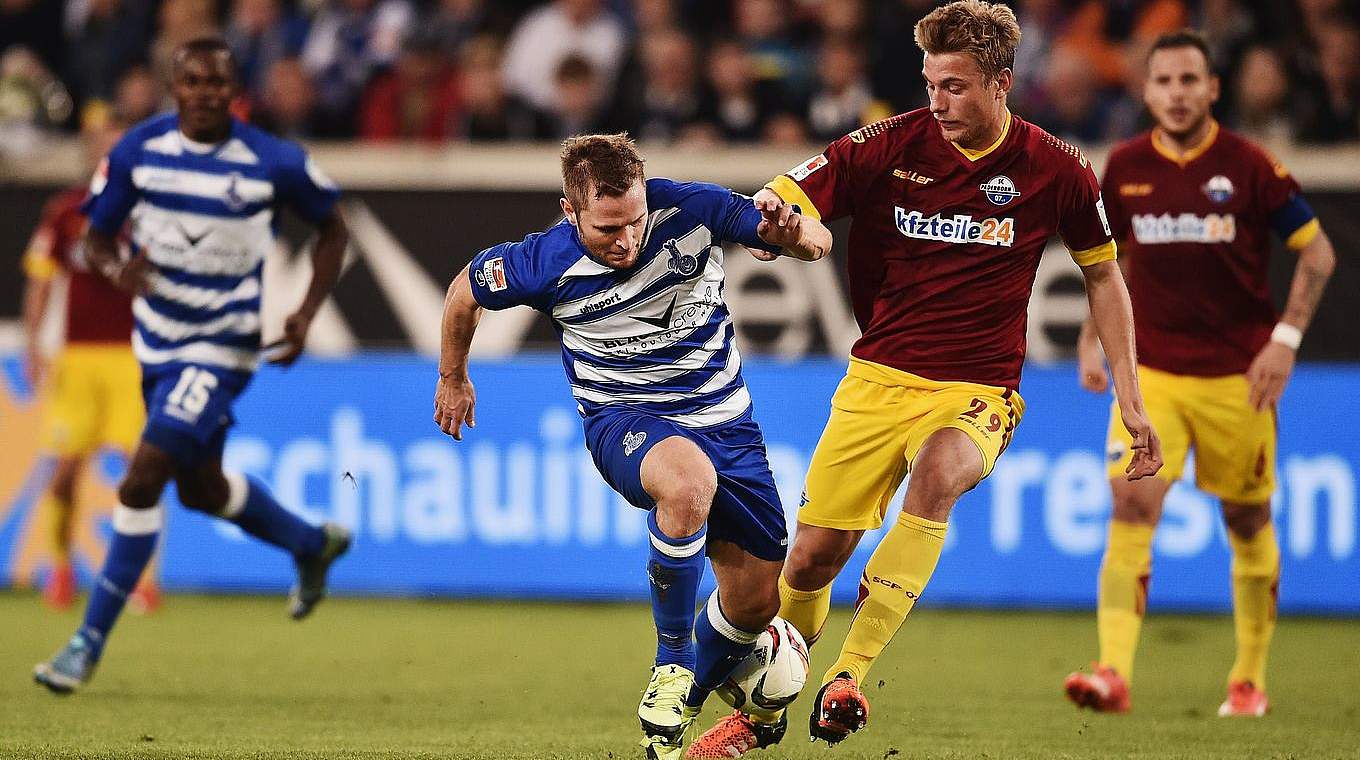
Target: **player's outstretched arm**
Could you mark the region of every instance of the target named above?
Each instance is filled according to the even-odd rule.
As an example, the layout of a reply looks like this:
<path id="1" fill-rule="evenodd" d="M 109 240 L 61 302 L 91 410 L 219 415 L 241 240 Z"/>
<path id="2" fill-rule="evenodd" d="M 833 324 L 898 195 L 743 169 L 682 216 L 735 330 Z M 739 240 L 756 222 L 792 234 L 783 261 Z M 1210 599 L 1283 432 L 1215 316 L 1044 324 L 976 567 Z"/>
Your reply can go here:
<path id="1" fill-rule="evenodd" d="M 1294 367 L 1297 349 L 1337 263 L 1333 246 L 1326 234 L 1319 229 L 1311 241 L 1297 251 L 1299 255 L 1284 312 L 1271 337 L 1254 359 L 1247 371 L 1250 404 L 1259 411 L 1275 405 L 1281 397 Z"/>
<path id="2" fill-rule="evenodd" d="M 793 207 L 772 190 L 764 188 L 753 197 L 753 202 L 763 217 L 757 228 L 757 234 L 767 243 L 781 247 L 785 255 L 805 261 L 816 261 L 829 253 L 832 243 L 832 233 L 818 220 L 796 212 Z M 754 256 L 762 260 L 773 260 L 777 255 L 751 248 Z"/>
<path id="3" fill-rule="evenodd" d="M 116 238 L 90 225 L 87 230 L 84 239 L 86 259 L 92 269 L 100 273 L 119 289 L 132 294 L 140 294 L 146 292 L 149 286 L 148 280 L 152 267 L 144 251 L 139 253 L 126 262 L 121 260 Z"/>
<path id="4" fill-rule="evenodd" d="M 307 334 L 317 311 L 333 289 L 339 277 L 345 249 L 349 239 L 348 229 L 338 208 L 334 208 L 329 215 L 318 224 L 318 238 L 312 253 L 312 277 L 308 289 L 300 306 L 285 320 L 281 350 L 270 359 L 271 363 L 287 366 L 292 364 L 302 353 L 305 347 Z"/>
<path id="5" fill-rule="evenodd" d="M 1155 474 L 1163 464 L 1160 443 L 1145 410 L 1137 379 L 1133 322 L 1131 304 L 1122 274 L 1117 262 L 1110 260 L 1082 267 L 1092 321 L 1109 362 L 1122 419 L 1132 438 L 1134 455 L 1126 471 L 1129 480 L 1135 480 Z"/>
<path id="6" fill-rule="evenodd" d="M 50 301 L 53 279 L 51 275 L 41 276 L 29 274 L 26 278 L 23 300 L 22 315 L 24 342 L 24 376 L 30 387 L 35 389 L 39 386 L 46 371 L 46 361 L 39 344 L 39 331 Z"/>
<path id="7" fill-rule="evenodd" d="M 438 372 L 439 376 L 434 399 L 434 420 L 443 432 L 458 440 L 462 440 L 461 426 L 465 423 L 469 428 L 475 427 L 475 390 L 468 374 L 468 356 L 472 339 L 479 321 L 482 309 L 473 296 L 467 266 L 453 280 L 447 291 L 441 325 L 441 345 Z"/>

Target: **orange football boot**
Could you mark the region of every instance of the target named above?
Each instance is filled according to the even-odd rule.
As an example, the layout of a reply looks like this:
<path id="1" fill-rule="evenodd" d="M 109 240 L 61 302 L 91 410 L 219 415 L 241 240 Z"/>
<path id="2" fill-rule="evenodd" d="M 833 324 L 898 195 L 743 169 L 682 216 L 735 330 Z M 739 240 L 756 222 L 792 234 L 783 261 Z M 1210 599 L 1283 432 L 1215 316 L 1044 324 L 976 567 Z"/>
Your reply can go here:
<path id="1" fill-rule="evenodd" d="M 811 741 L 822 739 L 833 745 L 844 740 L 852 733 L 865 727 L 869 716 L 869 702 L 850 673 L 843 671 L 830 682 L 822 686 L 817 695 L 813 711 L 810 716 L 809 729 Z"/>
<path id="2" fill-rule="evenodd" d="M 1093 665 L 1093 673 L 1074 672 L 1065 679 L 1064 686 L 1068 698 L 1079 707 L 1088 707 L 1098 712 L 1125 713 L 1130 710 L 1131 706 L 1127 681 L 1112 668 Z"/>
<path id="3" fill-rule="evenodd" d="M 694 759 L 737 758 L 752 750 L 772 746 L 782 739 L 787 727 L 787 719 L 782 715 L 777 723 L 769 724 L 757 723 L 738 710 L 722 718 L 711 728 L 693 742 L 687 750 L 684 757 Z"/>
<path id="4" fill-rule="evenodd" d="M 1240 681 L 1229 685 L 1227 698 L 1218 709 L 1218 717 L 1263 717 L 1269 710 L 1269 701 L 1264 691 L 1257 688 L 1251 681 Z"/>
<path id="5" fill-rule="evenodd" d="M 76 590 L 76 584 L 73 566 L 68 562 L 61 562 L 54 565 L 44 584 L 43 591 L 43 600 L 50 607 L 56 610 L 65 610 L 71 607 L 74 601 Z"/>
<path id="6" fill-rule="evenodd" d="M 143 615 L 149 615 L 155 613 L 161 605 L 162 599 L 157 582 L 149 577 L 144 577 L 138 584 L 128 599 L 128 607 L 134 614 Z"/>

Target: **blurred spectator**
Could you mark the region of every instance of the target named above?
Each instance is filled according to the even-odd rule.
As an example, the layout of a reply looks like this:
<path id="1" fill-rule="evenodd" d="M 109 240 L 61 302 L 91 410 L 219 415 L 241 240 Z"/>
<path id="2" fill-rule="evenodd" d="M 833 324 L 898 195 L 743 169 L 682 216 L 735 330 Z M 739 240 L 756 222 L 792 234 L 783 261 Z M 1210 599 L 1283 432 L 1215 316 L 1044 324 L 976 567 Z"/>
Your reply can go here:
<path id="1" fill-rule="evenodd" d="M 1302 113 L 1299 136 L 1303 141 L 1328 143 L 1360 139 L 1360 27 L 1334 24 L 1321 30 L 1318 36 L 1317 62 L 1319 79 L 1318 86 L 1310 88 L 1312 97 Z"/>
<path id="2" fill-rule="evenodd" d="M 675 0 L 633 0 L 632 7 L 634 20 L 639 38 L 644 38 L 650 34 L 678 29 L 679 17 Z"/>
<path id="3" fill-rule="evenodd" d="M 554 75 L 556 95 L 554 105 L 550 112 L 552 132 L 540 136 L 558 140 L 574 135 L 593 133 L 601 131 L 600 118 L 605 95 L 600 77 L 586 57 L 572 54 L 563 59 Z"/>
<path id="4" fill-rule="evenodd" d="M 1020 0 L 1016 6 L 1017 19 L 1022 29 L 1022 36 L 1016 51 L 1013 86 L 1009 99 L 1010 107 L 1027 119 L 1043 107 L 1044 96 L 1043 75 L 1054 46 L 1063 26 L 1065 15 L 1063 4 L 1058 0 Z"/>
<path id="5" fill-rule="evenodd" d="M 603 88 L 612 90 L 625 54 L 627 39 L 623 23 L 604 9 L 601 0 L 556 0 L 529 13 L 514 30 L 505 50 L 503 66 L 504 85 L 509 94 L 520 98 L 536 109 L 548 111 L 555 107 L 554 89 L 555 75 L 564 59 L 573 54 L 584 57 L 591 65 Z"/>
<path id="6" fill-rule="evenodd" d="M 298 59 L 289 58 L 276 61 L 268 71 L 257 105 L 252 114 L 253 121 L 270 132 L 289 139 L 302 139 L 319 133 L 315 123 L 315 89 L 304 67 Z"/>
<path id="7" fill-rule="evenodd" d="M 65 25 L 68 44 L 66 57 L 67 71 L 65 79 L 80 104 L 94 99 L 108 101 L 112 96 L 116 81 L 129 66 L 146 60 L 151 13 L 149 0 L 71 0 L 66 7 Z"/>
<path id="8" fill-rule="evenodd" d="M 1238 130 L 1258 140 L 1277 141 L 1289 139 L 1293 133 L 1291 105 L 1289 101 L 1290 85 L 1284 61 L 1274 49 L 1264 46 L 1255 46 L 1246 51 L 1240 62 L 1230 95 L 1232 120 Z"/>
<path id="9" fill-rule="evenodd" d="M 169 81 L 171 72 L 171 61 L 174 50 L 184 43 L 196 38 L 219 35 L 214 0 L 163 0 L 159 10 L 159 29 L 151 48 L 150 61 L 154 72 L 164 81 Z"/>
<path id="10" fill-rule="evenodd" d="M 882 9 L 875 22 L 871 62 L 874 73 L 871 78 L 874 92 L 889 101 L 895 111 L 904 112 L 926 105 L 924 84 L 920 74 L 923 63 L 922 55 L 914 40 L 914 24 L 936 6 L 935 0 L 898 0 Z M 1021 45 L 1029 32 L 1026 26 Z"/>
<path id="11" fill-rule="evenodd" d="M 315 19 L 302 53 L 302 62 L 315 83 L 319 125 L 324 126 L 323 137 L 345 137 L 353 134 L 360 95 L 372 75 L 392 65 L 400 53 L 402 44 L 414 21 L 413 9 L 406 0 L 331 0 Z"/>
<path id="12" fill-rule="evenodd" d="M 306 40 L 308 28 L 306 19 L 287 10 L 281 0 L 234 0 L 230 16 L 224 35 L 237 61 L 242 85 L 247 91 L 252 100 L 258 100 L 265 87 L 269 72 L 279 60 L 298 57 Z"/>
<path id="13" fill-rule="evenodd" d="M 551 128 L 540 114 L 506 93 L 501 78 L 501 52 L 496 39 L 485 35 L 474 38 L 466 43 L 458 60 L 458 78 L 462 110 L 456 135 L 472 141 L 529 140 L 549 132 Z"/>
<path id="14" fill-rule="evenodd" d="M 61 83 L 44 65 L 35 53 L 24 47 L 15 45 L 0 53 L 0 156 L 15 156 L 27 153 L 37 147 L 45 130 L 63 124 L 71 116 L 73 105 L 71 98 Z"/>
<path id="15" fill-rule="evenodd" d="M 865 0 L 821 0 L 818 9 L 818 22 L 825 37 L 833 39 L 857 40 L 865 36 L 868 17 L 868 7 Z"/>
<path id="16" fill-rule="evenodd" d="M 38 56 L 48 71 L 59 71 L 64 57 L 64 43 L 62 35 L 62 3 L 45 0 L 0 0 L 0 55 L 13 46 L 22 45 Z"/>
<path id="17" fill-rule="evenodd" d="M 438 0 L 421 24 L 422 32 L 437 40 L 443 54 L 454 61 L 464 45 L 476 35 L 498 31 L 502 20 L 488 8 L 486 0 Z"/>
<path id="18" fill-rule="evenodd" d="M 753 141 L 760 138 L 770 120 L 781 111 L 782 93 L 775 82 L 757 83 L 753 65 L 742 43 L 730 39 L 716 42 L 709 52 L 706 66 L 708 87 L 700 107 L 700 118 L 714 139 L 737 141 Z"/>
<path id="19" fill-rule="evenodd" d="M 1055 136 L 1069 141 L 1087 144 L 1112 138 L 1114 130 L 1108 121 L 1109 103 L 1101 91 L 1098 72 L 1091 67 L 1087 56 L 1076 50 L 1060 48 L 1053 52 L 1044 71 L 1043 88 L 1046 95 L 1043 107 L 1033 114 L 1033 121 Z"/>
<path id="20" fill-rule="evenodd" d="M 791 34 L 792 18 L 788 0 L 734 0 L 734 26 L 737 35 L 743 42 L 756 79 L 776 82 L 787 92 L 805 94 L 810 90 L 812 81 L 812 67 L 807 54 L 796 45 Z"/>
<path id="21" fill-rule="evenodd" d="M 638 102 L 638 111 L 626 127 L 641 140 L 672 142 L 680 138 L 684 131 L 698 120 L 700 104 L 697 52 L 691 39 L 677 30 L 670 29 L 651 33 L 643 39 L 640 50 L 643 84 Z"/>
<path id="22" fill-rule="evenodd" d="M 811 97 L 805 113 L 810 136 L 818 142 L 830 142 L 866 124 L 892 115 L 892 108 L 886 103 L 874 98 L 866 75 L 863 55 L 858 46 L 846 39 L 832 39 L 823 44 L 818 61 L 818 87 Z"/>
<path id="23" fill-rule="evenodd" d="M 429 141 L 442 141 L 452 137 L 458 103 L 457 83 L 450 63 L 444 54 L 440 40 L 427 32 L 411 35 L 394 69 L 376 76 L 365 93 L 360 113 L 360 137 L 370 140 L 419 139 Z"/>

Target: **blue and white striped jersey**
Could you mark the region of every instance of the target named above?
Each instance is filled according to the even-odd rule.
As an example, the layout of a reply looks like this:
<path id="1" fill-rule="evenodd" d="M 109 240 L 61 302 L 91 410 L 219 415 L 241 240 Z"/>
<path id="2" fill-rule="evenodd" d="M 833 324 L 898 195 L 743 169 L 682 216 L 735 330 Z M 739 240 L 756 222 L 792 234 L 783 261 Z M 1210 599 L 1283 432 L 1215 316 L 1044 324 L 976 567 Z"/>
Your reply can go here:
<path id="1" fill-rule="evenodd" d="M 263 259 L 274 247 L 275 208 L 284 203 L 309 222 L 320 222 L 329 215 L 338 197 L 337 187 L 315 168 L 301 147 L 234 119 L 229 139 L 217 145 L 203 145 L 190 140 L 179 131 L 177 115 L 166 113 L 135 126 L 115 145 L 96 173 L 83 208 L 93 228 L 114 236 L 130 219 L 130 235 L 134 251 L 145 251 L 154 268 L 148 293 L 134 299 L 135 330 L 131 340 L 138 360 L 148 368 L 184 363 L 205 364 L 243 373 L 253 372 L 258 363 L 261 329 L 260 308 Z"/>
<path id="2" fill-rule="evenodd" d="M 582 414 L 588 416 L 604 405 L 624 405 L 694 428 L 722 425 L 745 417 L 752 403 L 741 374 L 741 358 L 733 342 L 734 330 L 724 298 L 723 241 L 775 251 L 755 234 L 760 215 L 748 198 L 716 185 L 655 178 L 647 180 L 648 215 L 637 264 L 626 272 L 612 269 L 589 257 L 574 227 L 564 221 L 546 231 L 530 235 L 521 242 L 500 244 L 477 254 L 469 268 L 474 297 L 485 309 L 500 309 L 526 304 L 550 316 L 560 336 L 566 374 Z"/>

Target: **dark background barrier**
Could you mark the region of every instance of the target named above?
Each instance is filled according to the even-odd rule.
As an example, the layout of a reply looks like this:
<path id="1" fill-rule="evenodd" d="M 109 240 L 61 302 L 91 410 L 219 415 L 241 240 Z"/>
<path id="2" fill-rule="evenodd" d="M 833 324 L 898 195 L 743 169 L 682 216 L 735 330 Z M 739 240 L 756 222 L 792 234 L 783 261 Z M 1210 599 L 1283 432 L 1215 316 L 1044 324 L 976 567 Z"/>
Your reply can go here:
<path id="1" fill-rule="evenodd" d="M 556 193 L 541 191 L 459 190 L 364 190 L 347 193 L 347 204 L 359 254 L 342 278 L 333 299 L 348 335 L 337 344 L 428 350 L 438 317 L 417 309 L 425 317 L 412 320 L 411 302 L 419 292 L 442 291 L 451 277 L 480 249 L 548 227 L 559 219 Z M 832 263 L 809 266 L 784 260 L 771 267 L 737 260 L 728 285 L 729 301 L 746 350 L 789 358 L 821 354 L 842 355 L 854 335 L 840 254 L 845 235 L 840 234 Z M 1360 291 L 1360 267 L 1355 266 L 1360 245 L 1360 192 L 1326 190 L 1308 194 L 1338 252 L 1340 263 L 1299 355 L 1305 361 L 1360 361 L 1360 327 L 1352 294 Z M 1031 304 L 1030 353 L 1032 359 L 1049 360 L 1070 357 L 1084 309 L 1080 276 L 1059 244 L 1051 244 Z M 18 319 L 21 300 L 20 256 L 51 187 L 0 186 L 5 223 L 0 226 L 0 268 L 14 274 L 0 279 L 0 321 Z M 555 350 L 553 334 L 545 319 L 535 319 L 502 343 L 496 353 L 505 354 L 521 349 Z M 1277 304 L 1284 303 L 1295 258 L 1278 247 L 1270 269 Z M 283 225 L 286 255 L 306 241 L 306 230 L 286 218 Z M 833 230 L 843 234 L 846 224 L 833 224 Z"/>

